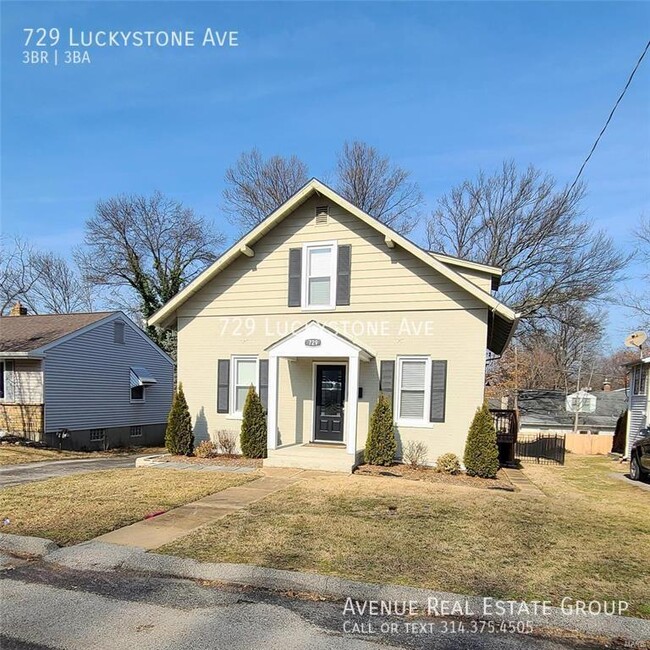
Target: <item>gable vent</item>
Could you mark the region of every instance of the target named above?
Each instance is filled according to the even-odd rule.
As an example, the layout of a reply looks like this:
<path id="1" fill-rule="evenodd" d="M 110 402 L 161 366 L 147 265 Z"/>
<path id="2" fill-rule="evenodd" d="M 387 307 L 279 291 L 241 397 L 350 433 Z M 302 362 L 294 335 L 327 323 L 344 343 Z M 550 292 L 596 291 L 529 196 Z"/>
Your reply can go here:
<path id="1" fill-rule="evenodd" d="M 315 225 L 324 225 L 328 223 L 329 211 L 329 206 L 320 206 L 315 209 L 316 214 L 315 219 Z"/>

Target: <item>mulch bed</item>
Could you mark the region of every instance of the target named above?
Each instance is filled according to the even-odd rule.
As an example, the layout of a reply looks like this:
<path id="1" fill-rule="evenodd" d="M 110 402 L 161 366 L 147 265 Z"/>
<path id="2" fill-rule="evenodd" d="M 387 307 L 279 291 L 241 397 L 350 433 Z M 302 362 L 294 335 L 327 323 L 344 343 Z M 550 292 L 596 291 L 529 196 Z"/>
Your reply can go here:
<path id="1" fill-rule="evenodd" d="M 498 471 L 496 479 L 485 479 L 467 475 L 463 473 L 454 475 L 438 472 L 432 468 L 421 468 L 417 469 L 401 464 L 396 464 L 391 466 L 361 465 L 355 470 L 356 474 L 376 476 L 401 478 L 409 480 L 448 484 L 483 489 L 494 489 L 510 491 L 516 491 L 503 470 Z"/>
<path id="2" fill-rule="evenodd" d="M 162 462 L 184 462 L 190 464 L 229 466 L 252 467 L 258 468 L 262 467 L 263 459 L 251 459 L 237 455 L 221 455 L 210 458 L 201 458 L 193 456 L 190 457 L 178 455 L 176 456 L 167 456 L 161 459 Z"/>

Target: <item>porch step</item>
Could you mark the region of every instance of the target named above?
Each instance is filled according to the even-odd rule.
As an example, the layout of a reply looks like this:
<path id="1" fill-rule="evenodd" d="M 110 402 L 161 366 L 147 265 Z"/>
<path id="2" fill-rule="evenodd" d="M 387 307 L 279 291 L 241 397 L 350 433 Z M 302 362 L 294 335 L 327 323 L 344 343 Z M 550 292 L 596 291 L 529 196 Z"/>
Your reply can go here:
<path id="1" fill-rule="evenodd" d="M 345 448 L 338 447 L 330 448 L 326 445 L 308 445 L 293 445 L 279 448 L 275 450 L 269 450 L 268 457 L 263 462 L 263 467 L 285 467 L 325 471 L 351 473 L 355 465 L 355 458 L 346 452 Z"/>

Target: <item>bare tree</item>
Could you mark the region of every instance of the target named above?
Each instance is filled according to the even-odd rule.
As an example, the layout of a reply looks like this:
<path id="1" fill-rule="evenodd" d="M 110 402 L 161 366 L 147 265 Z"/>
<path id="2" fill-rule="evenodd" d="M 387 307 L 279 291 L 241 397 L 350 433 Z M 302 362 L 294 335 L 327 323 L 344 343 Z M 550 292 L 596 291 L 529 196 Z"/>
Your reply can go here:
<path id="1" fill-rule="evenodd" d="M 337 167 L 337 191 L 354 205 L 402 234 L 409 234 L 418 222 L 420 208 L 423 202 L 423 197 L 417 184 L 410 180 L 410 173 L 397 165 L 392 165 L 388 157 L 384 157 L 374 147 L 362 142 L 344 142 L 343 148 L 338 156 Z"/>
<path id="2" fill-rule="evenodd" d="M 16 301 L 26 301 L 27 296 L 39 279 L 39 269 L 34 266 L 33 262 L 36 252 L 31 244 L 24 239 L 17 237 L 12 240 L 5 237 L 0 240 L 1 253 L 0 258 L 0 314 L 4 314 Z"/>
<path id="3" fill-rule="evenodd" d="M 146 319 L 173 297 L 209 264 L 215 260 L 217 252 L 224 242 L 224 236 L 214 230 L 214 225 L 177 201 L 156 192 L 152 196 L 122 195 L 97 202 L 95 215 L 86 221 L 85 249 L 77 250 L 77 259 L 86 280 L 93 284 L 133 294 L 138 300 L 142 317 Z M 154 328 L 147 328 L 151 337 L 161 343 L 166 339 Z"/>
<path id="4" fill-rule="evenodd" d="M 465 181 L 441 198 L 427 225 L 428 245 L 433 250 L 503 268 L 500 297 L 529 321 L 548 317 L 554 307 L 601 298 L 610 291 L 630 259 L 616 251 L 611 239 L 601 231 L 596 231 L 581 215 L 581 204 L 585 191 L 579 183 L 571 190 L 557 187 L 554 179 L 531 166 L 520 174 L 512 162 L 505 162 L 501 170 L 488 177 L 482 171 L 475 181 Z"/>
<path id="5" fill-rule="evenodd" d="M 94 289 L 68 261 L 53 253 L 39 253 L 33 254 L 31 263 L 37 275 L 37 280 L 26 294 L 24 300 L 33 313 L 71 313 L 83 311 L 93 311 L 96 305 L 96 293 Z"/>
<path id="6" fill-rule="evenodd" d="M 635 229 L 634 233 L 636 244 L 635 256 L 641 266 L 642 270 L 640 275 L 637 279 L 639 288 L 628 292 L 621 300 L 621 304 L 629 308 L 634 318 L 638 319 L 639 326 L 650 329 L 650 218 L 641 219 L 639 226 Z"/>
<path id="7" fill-rule="evenodd" d="M 308 170 L 306 165 L 294 155 L 287 158 L 277 155 L 264 160 L 258 148 L 241 154 L 235 165 L 227 169 L 225 175 L 226 187 L 223 192 L 224 210 L 228 215 L 230 221 L 242 231 L 250 230 L 262 221 L 304 185 L 308 179 Z"/>
<path id="8" fill-rule="evenodd" d="M 555 307 L 554 318 L 543 322 L 535 322 L 532 327 L 522 332 L 501 358 L 489 361 L 487 370 L 489 393 L 492 397 L 512 394 L 521 389 L 547 389 L 562 390 L 567 393 L 574 390 L 579 381 L 583 387 L 592 386 L 594 381 L 600 384 L 606 377 L 603 371 L 605 365 L 602 347 L 604 328 L 604 316 L 600 311 L 588 310 L 582 306 L 571 304 Z"/>

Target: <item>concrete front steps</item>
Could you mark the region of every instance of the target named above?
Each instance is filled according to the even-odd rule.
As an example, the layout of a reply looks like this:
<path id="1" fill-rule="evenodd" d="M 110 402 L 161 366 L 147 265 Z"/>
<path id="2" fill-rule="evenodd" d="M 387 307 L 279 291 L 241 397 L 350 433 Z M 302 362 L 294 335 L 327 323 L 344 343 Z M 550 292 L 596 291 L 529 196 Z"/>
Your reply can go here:
<path id="1" fill-rule="evenodd" d="M 323 444 L 308 443 L 283 446 L 273 450 L 268 450 L 268 457 L 263 462 L 263 467 L 274 467 L 295 468 L 324 471 L 339 472 L 350 474 L 356 465 L 355 456 L 348 454 L 344 446 Z"/>

